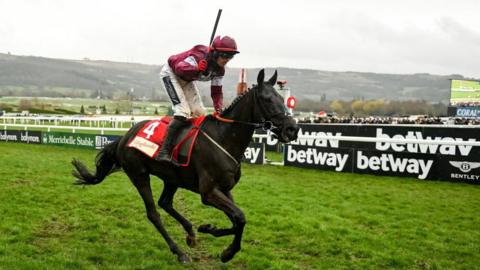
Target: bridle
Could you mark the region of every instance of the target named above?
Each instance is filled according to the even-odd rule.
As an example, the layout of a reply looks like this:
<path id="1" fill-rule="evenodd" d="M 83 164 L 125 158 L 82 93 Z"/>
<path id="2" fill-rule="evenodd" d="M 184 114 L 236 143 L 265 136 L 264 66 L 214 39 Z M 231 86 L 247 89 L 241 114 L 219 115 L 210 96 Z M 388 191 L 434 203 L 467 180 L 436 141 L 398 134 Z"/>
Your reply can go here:
<path id="1" fill-rule="evenodd" d="M 241 121 L 239 120 L 229 119 L 222 117 L 218 114 L 214 114 L 215 118 L 221 122 L 230 123 L 236 123 L 244 125 L 251 126 L 255 129 L 261 128 L 266 131 L 271 131 L 279 128 L 271 121 L 265 120 L 265 115 L 267 115 L 264 106 L 258 106 L 260 109 L 260 120 L 257 122 Z M 252 115 L 251 119 L 255 119 L 257 115 L 256 116 L 257 100 L 257 92 L 258 86 L 251 89 L 253 96 L 254 103 L 253 106 Z M 269 117 L 270 119 L 274 119 L 280 115 L 284 115 L 286 113 L 286 109 L 284 112 L 279 112 Z"/>
<path id="2" fill-rule="evenodd" d="M 232 119 L 225 118 L 221 116 L 217 113 L 212 114 L 218 121 L 226 123 L 237 124 L 245 125 L 253 127 L 254 129 L 261 128 L 266 131 L 272 131 L 279 128 L 280 127 L 275 126 L 273 122 L 265 120 L 265 115 L 267 115 L 264 106 L 260 106 L 260 120 L 256 122 L 243 121 Z M 235 158 L 223 147 L 204 131 L 205 130 L 200 129 L 200 132 L 219 149 L 236 164 L 237 168 L 239 166 L 239 162 L 241 158 Z M 249 91 L 253 91 L 253 99 L 254 101 L 251 119 L 256 119 L 257 93 L 258 85 L 257 88 L 253 88 Z M 271 119 L 275 118 L 282 114 L 286 114 L 286 110 L 283 112 L 279 112 L 274 114 L 269 118 Z M 272 136 L 276 138 L 276 133 L 272 132 Z"/>

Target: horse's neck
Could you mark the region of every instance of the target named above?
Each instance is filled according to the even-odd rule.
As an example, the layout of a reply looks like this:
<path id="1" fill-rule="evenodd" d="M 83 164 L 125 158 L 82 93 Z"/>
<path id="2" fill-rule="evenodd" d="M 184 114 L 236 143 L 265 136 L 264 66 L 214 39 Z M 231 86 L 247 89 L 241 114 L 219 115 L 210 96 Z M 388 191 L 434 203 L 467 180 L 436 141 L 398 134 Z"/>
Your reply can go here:
<path id="1" fill-rule="evenodd" d="M 241 158 L 243 155 L 250 142 L 254 132 L 254 127 L 240 123 L 225 123 L 221 122 L 219 132 L 219 136 L 220 144 L 231 154 L 236 158 Z M 252 99 L 253 98 L 248 92 L 247 96 L 243 97 L 228 114 L 222 116 L 225 118 L 243 122 L 252 122 L 253 109 L 254 103 Z"/>

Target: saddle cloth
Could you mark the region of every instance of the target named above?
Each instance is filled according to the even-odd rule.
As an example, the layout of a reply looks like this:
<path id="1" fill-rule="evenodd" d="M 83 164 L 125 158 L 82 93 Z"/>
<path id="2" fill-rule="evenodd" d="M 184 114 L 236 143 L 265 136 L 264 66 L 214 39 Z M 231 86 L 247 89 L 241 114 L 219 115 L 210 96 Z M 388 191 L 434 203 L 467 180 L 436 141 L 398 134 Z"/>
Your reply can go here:
<path id="1" fill-rule="evenodd" d="M 144 126 L 139 130 L 134 138 L 130 140 L 127 146 L 138 149 L 140 151 L 151 158 L 153 158 L 157 156 L 165 139 L 169 124 L 172 119 L 169 115 L 161 118 L 152 120 L 144 124 Z M 188 166 L 193 146 L 198 134 L 200 127 L 206 116 L 200 116 L 200 117 L 188 119 L 189 125 L 184 127 L 179 131 L 179 135 L 174 138 L 174 147 L 172 153 L 172 159 L 175 164 L 182 166 Z"/>

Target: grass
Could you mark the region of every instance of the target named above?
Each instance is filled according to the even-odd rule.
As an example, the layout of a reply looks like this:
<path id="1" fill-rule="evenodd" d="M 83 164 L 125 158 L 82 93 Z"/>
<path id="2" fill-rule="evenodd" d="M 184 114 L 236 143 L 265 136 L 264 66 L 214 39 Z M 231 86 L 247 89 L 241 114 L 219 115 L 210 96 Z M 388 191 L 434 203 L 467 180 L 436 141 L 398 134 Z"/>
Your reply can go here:
<path id="1" fill-rule="evenodd" d="M 166 228 L 177 242 L 193 258 L 193 263 L 183 266 L 178 264 L 161 237 L 147 220 L 142 202 L 134 187 L 123 173 L 113 174 L 98 186 L 82 187 L 72 185 L 70 159 L 77 156 L 92 168 L 95 151 L 42 145 L 0 143 L 0 269 L 263 269 L 477 269 L 480 261 L 480 215 L 480 187 L 465 184 L 341 173 L 286 167 L 242 165 L 243 177 L 233 192 L 236 202 L 244 210 L 247 220 L 242 249 L 229 264 L 221 264 L 218 254 L 231 242 L 231 237 L 217 238 L 207 235 L 198 235 L 198 247 L 189 249 L 184 242 L 185 235 L 180 225 L 164 212 L 160 211 Z M 180 189 L 175 199 L 175 207 L 197 226 L 204 223 L 229 226 L 228 219 L 217 210 L 202 205 L 198 195 Z M 156 198 L 161 194 L 162 182 L 152 178 L 152 184 Z"/>
<path id="2" fill-rule="evenodd" d="M 168 109 L 166 108 L 170 106 L 169 102 L 161 101 L 156 102 L 152 101 L 135 101 L 103 99 L 83 98 L 71 98 L 25 97 L 0 97 L 0 105 L 3 104 L 15 109 L 18 111 L 23 111 L 19 108 L 22 101 L 38 107 L 44 107 L 49 111 L 62 110 L 66 110 L 70 112 L 75 112 L 79 114 L 82 106 L 84 106 L 84 110 L 90 112 L 96 111 L 94 108 L 98 107 L 105 106 L 109 113 L 114 113 L 117 108 L 122 112 L 128 108 L 133 107 L 138 109 L 143 114 L 149 115 L 154 113 L 155 109 L 157 109 L 159 114 L 164 114 Z M 58 111 L 57 114 L 62 112 Z"/>
<path id="3" fill-rule="evenodd" d="M 265 155 L 267 160 L 267 161 L 278 162 L 282 162 L 283 160 L 283 152 L 266 151 Z"/>

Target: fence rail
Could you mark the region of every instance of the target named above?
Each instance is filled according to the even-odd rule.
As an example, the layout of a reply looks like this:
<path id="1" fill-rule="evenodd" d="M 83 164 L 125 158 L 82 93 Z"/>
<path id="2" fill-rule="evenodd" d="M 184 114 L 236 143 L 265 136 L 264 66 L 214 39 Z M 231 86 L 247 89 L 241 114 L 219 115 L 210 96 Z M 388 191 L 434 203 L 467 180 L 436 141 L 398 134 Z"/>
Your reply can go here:
<path id="1" fill-rule="evenodd" d="M 97 127 L 101 128 L 105 127 L 124 128 L 128 128 L 140 121 L 147 119 L 151 119 L 151 116 L 115 116 L 93 117 L 64 116 L 60 117 L 32 116 L 0 116 L 0 125 L 8 124 L 37 125 L 64 126 L 64 125 L 73 126 L 80 126 Z"/>
<path id="2" fill-rule="evenodd" d="M 408 144 L 419 144 L 442 145 L 467 146 L 480 146 L 480 141 L 458 141 L 453 139 L 451 140 L 444 139 L 440 140 L 420 139 L 405 139 L 385 138 L 369 137 L 347 136 L 330 136 L 318 134 L 319 135 L 305 135 L 299 136 L 299 139 L 315 139 L 319 140 L 342 141 L 367 142 L 377 143 Z M 78 130 L 98 130 L 103 135 L 107 131 L 128 131 L 130 128 L 120 128 L 98 127 L 67 126 L 36 125 L 22 124 L 8 124 L 0 123 L 0 125 L 7 129 L 7 127 L 19 127 L 28 130 L 28 128 L 41 128 L 45 129 L 49 132 L 53 129 L 71 130 L 73 134 Z M 254 134 L 254 138 L 268 138 L 271 136 L 267 134 Z"/>
<path id="3" fill-rule="evenodd" d="M 35 125 L 15 124 L 0 124 L 0 126 L 3 126 L 5 130 L 9 127 L 17 127 L 25 129 L 23 130 L 28 130 L 28 128 L 38 128 L 45 129 L 49 132 L 53 129 L 71 130 L 73 132 L 71 133 L 76 133 L 76 130 L 96 130 L 100 131 L 100 134 L 105 134 L 105 131 L 127 131 L 130 129 L 128 128 L 120 128 L 98 127 L 94 127 L 72 126 L 61 126 L 39 125 Z"/>

